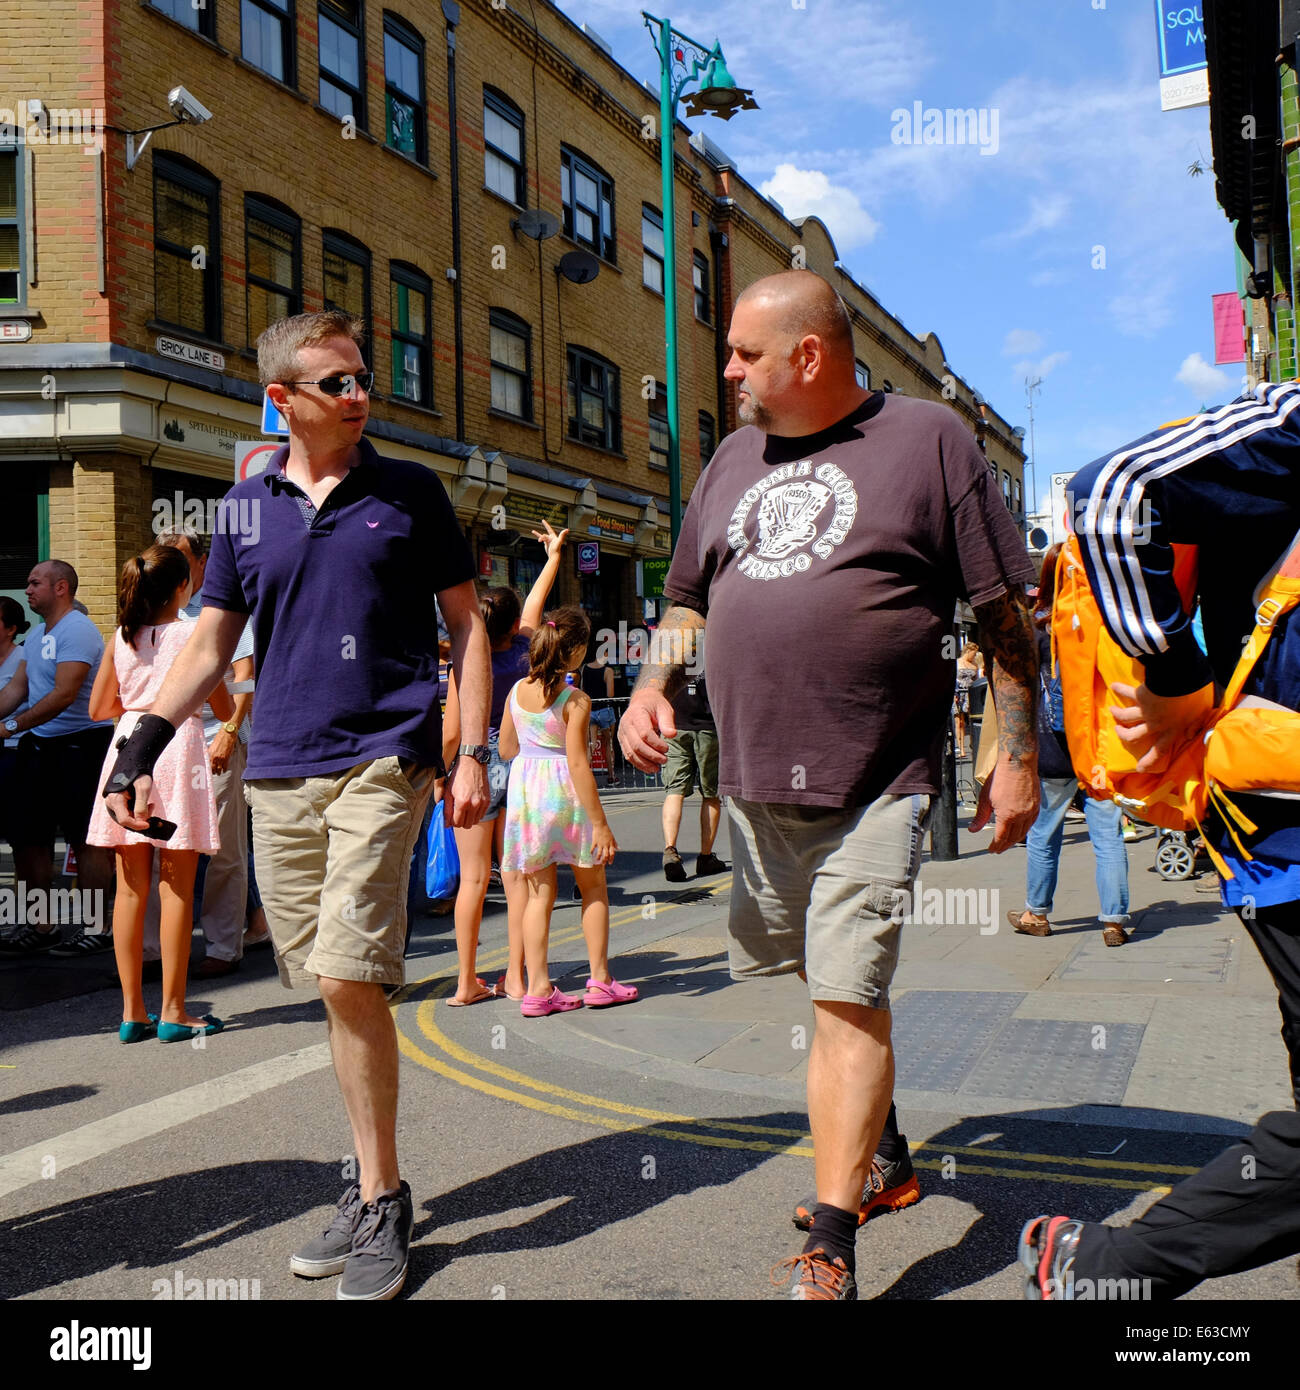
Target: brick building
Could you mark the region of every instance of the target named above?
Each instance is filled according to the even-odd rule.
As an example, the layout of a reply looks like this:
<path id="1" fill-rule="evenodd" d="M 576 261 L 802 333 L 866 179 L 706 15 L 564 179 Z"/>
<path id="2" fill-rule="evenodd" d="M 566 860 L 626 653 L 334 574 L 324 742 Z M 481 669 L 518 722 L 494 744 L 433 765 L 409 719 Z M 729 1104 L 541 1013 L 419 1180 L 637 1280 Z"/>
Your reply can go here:
<path id="1" fill-rule="evenodd" d="M 254 341 L 269 319 L 335 304 L 359 313 L 371 327 L 366 359 L 377 375 L 369 434 L 381 451 L 437 469 L 471 537 L 483 577 L 527 587 L 539 564 L 530 529 L 544 517 L 600 544 L 600 575 L 562 574 L 556 597 L 583 603 L 600 624 L 643 619 L 638 559 L 668 555 L 667 425 L 658 384 L 664 373 L 662 218 L 658 146 L 642 123 L 659 98 L 549 3 L 415 0 L 76 0 L 8 0 L 0 65 L 0 454 L 10 503 L 0 514 L 0 589 L 19 596 L 31 563 L 49 555 L 71 560 L 82 576 L 81 597 L 106 631 L 113 621 L 117 571 L 169 509 L 220 497 L 234 479 L 236 443 L 261 438 Z M 950 401 L 978 435 L 1012 510 L 1022 514 L 1020 438 L 948 369 L 937 337 L 915 338 L 840 267 L 830 232 L 813 218 L 795 225 L 743 178 L 710 137 L 675 131 L 682 492 L 687 498 L 717 439 L 735 426 L 734 395 L 720 379 L 733 297 L 757 276 L 803 263 L 835 282 L 853 316 L 861 379 L 876 387 Z M 213 113 L 211 121 L 127 137 L 168 119 L 167 93 L 180 83 Z"/>

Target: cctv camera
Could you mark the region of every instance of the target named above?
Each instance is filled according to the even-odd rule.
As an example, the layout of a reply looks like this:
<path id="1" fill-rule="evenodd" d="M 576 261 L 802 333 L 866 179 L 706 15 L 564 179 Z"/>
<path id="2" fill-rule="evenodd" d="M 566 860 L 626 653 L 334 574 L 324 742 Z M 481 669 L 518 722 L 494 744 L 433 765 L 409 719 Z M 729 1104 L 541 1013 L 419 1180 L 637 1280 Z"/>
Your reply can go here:
<path id="1" fill-rule="evenodd" d="M 183 86 L 177 86 L 168 93 L 168 104 L 173 114 L 179 121 L 187 123 L 202 123 L 212 119 L 212 113 L 205 107 Z"/>

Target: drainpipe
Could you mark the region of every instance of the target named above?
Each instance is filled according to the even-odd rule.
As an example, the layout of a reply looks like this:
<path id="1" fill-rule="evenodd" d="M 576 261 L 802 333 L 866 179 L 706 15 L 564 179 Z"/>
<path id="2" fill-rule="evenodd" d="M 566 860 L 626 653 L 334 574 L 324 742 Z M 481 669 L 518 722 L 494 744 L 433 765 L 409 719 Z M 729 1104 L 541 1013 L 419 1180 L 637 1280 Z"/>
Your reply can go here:
<path id="1" fill-rule="evenodd" d="M 715 449 L 727 432 L 726 423 L 727 384 L 723 376 L 729 355 L 726 342 L 729 325 L 724 321 L 723 302 L 723 279 L 721 259 L 729 244 L 729 237 L 720 230 L 715 222 L 709 221 L 709 238 L 712 257 L 712 287 L 714 311 L 715 346 L 716 410 L 716 432 Z"/>
<path id="2" fill-rule="evenodd" d="M 461 223 L 459 189 L 459 153 L 456 72 L 456 45 L 455 28 L 460 19 L 460 7 L 454 0 L 443 0 L 442 9 L 447 26 L 448 100 L 449 112 L 451 208 L 452 216 L 452 268 L 447 276 L 452 281 L 455 357 L 455 402 L 456 440 L 465 443 L 464 345 L 462 287 Z"/>

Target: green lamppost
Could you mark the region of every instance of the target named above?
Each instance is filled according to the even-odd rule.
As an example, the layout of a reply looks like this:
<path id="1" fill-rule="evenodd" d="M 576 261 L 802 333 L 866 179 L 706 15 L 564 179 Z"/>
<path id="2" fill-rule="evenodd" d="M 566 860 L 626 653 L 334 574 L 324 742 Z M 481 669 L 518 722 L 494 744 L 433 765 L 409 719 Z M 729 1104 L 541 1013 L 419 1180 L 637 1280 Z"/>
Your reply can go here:
<path id="1" fill-rule="evenodd" d="M 687 115 L 713 114 L 727 121 L 737 110 L 758 108 L 749 90 L 738 88 L 727 68 L 718 42 L 710 49 L 672 28 L 670 21 L 641 12 L 659 54 L 661 82 L 660 138 L 665 261 L 666 379 L 671 540 L 674 550 L 680 529 L 682 512 L 678 396 L 678 359 L 674 193 L 674 135 L 677 103 L 687 84 L 699 78 L 698 90 L 687 100 Z"/>

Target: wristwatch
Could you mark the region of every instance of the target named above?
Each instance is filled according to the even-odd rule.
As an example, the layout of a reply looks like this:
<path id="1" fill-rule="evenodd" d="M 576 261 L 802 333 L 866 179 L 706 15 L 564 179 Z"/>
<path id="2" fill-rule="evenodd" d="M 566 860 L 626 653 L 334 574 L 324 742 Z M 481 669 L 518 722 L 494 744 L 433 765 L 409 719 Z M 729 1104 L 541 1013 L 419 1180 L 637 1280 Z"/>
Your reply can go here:
<path id="1" fill-rule="evenodd" d="M 18 732 L 17 720 L 13 717 L 5 719 L 3 727 L 7 736 L 15 736 Z"/>
<path id="2" fill-rule="evenodd" d="M 478 745 L 461 744 L 457 751 L 457 756 L 464 756 L 472 758 L 480 764 L 485 766 L 489 763 L 491 755 L 490 747 L 486 744 Z"/>
<path id="3" fill-rule="evenodd" d="M 239 729 L 239 724 L 233 721 L 228 721 L 222 724 L 222 730 L 232 736 L 237 736 Z"/>

